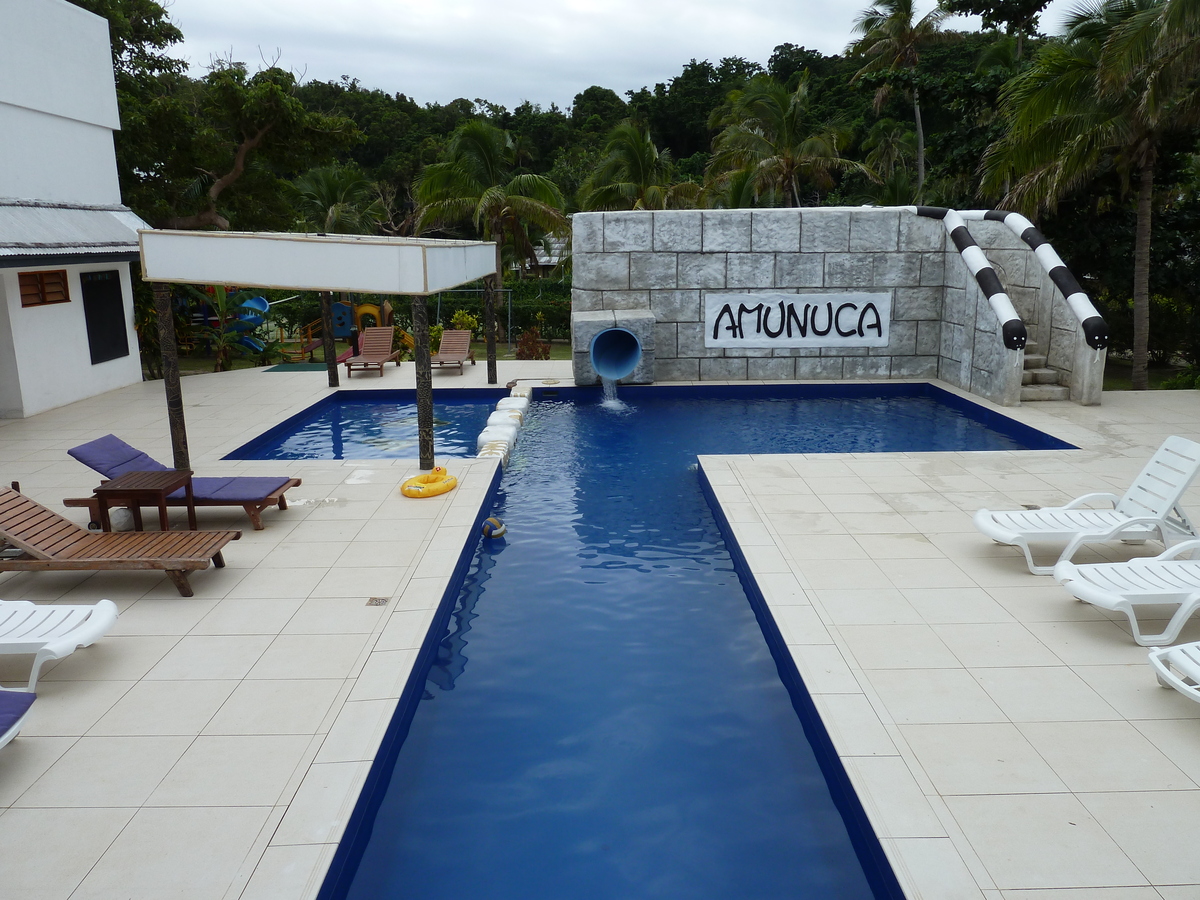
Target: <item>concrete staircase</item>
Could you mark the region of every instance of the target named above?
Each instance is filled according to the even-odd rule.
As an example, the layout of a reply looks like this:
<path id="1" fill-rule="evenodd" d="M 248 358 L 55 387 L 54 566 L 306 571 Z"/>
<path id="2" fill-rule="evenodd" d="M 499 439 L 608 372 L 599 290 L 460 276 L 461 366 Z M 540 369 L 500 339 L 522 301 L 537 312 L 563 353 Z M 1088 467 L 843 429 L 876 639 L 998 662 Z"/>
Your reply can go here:
<path id="1" fill-rule="evenodd" d="M 1026 347 L 1024 359 L 1024 370 L 1022 374 L 1021 403 L 1029 402 L 1070 399 L 1070 391 L 1068 386 L 1060 384 L 1060 370 L 1047 367 L 1047 356 L 1038 352 L 1036 345 L 1031 343 Z"/>

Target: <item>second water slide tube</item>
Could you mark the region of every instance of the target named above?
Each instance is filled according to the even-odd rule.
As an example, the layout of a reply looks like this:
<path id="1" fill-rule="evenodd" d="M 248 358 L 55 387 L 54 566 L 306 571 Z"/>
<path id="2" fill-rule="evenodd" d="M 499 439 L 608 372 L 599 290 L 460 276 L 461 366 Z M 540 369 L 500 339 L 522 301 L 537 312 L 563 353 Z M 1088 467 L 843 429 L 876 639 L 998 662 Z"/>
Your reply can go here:
<path id="1" fill-rule="evenodd" d="M 904 207 L 918 215 L 942 220 L 952 239 L 1002 324 L 1005 345 L 1010 349 L 1023 349 L 1027 341 L 1026 331 L 992 266 L 967 230 L 966 221 L 1000 221 L 1029 246 L 1079 321 L 1086 343 L 1097 351 L 1108 346 L 1109 334 L 1107 325 L 1077 281 L 1040 231 L 1025 216 L 1000 210 L 980 210 L 956 211 L 942 207 Z"/>
<path id="2" fill-rule="evenodd" d="M 1028 339 L 1027 332 L 1010 299 L 1004 290 L 999 278 L 983 251 L 970 235 L 962 215 L 956 211 L 946 208 L 918 206 L 920 207 L 904 207 L 918 215 L 941 220 L 962 257 L 987 299 L 1002 326 L 1003 342 L 1008 349 L 1019 350 L 1025 348 Z"/>
<path id="3" fill-rule="evenodd" d="M 1069 306 L 1079 321 L 1087 344 L 1096 351 L 1107 347 L 1109 336 L 1107 325 L 1077 281 L 1040 231 L 1025 217 L 1020 214 L 998 210 L 972 210 L 960 212 L 961 218 L 969 221 L 988 220 L 1002 222 L 1031 248 L 1053 282 L 1063 294 Z"/>

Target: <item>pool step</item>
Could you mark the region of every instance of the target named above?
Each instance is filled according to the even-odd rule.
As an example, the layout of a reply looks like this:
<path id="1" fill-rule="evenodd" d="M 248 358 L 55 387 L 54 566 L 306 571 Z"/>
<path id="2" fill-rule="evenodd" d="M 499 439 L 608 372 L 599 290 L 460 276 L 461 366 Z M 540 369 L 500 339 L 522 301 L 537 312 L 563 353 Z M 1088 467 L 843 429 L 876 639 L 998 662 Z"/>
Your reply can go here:
<path id="1" fill-rule="evenodd" d="M 1070 399 L 1070 391 L 1068 386 L 1054 384 L 1036 384 L 1022 386 L 1021 393 L 1021 403 L 1044 401 L 1065 401 Z"/>
<path id="2" fill-rule="evenodd" d="M 1022 374 L 1022 384 L 1026 385 L 1039 384 L 1037 385 L 1058 384 L 1060 374 L 1058 370 L 1045 367 L 1041 368 L 1032 368 L 1027 366 Z"/>
<path id="3" fill-rule="evenodd" d="M 1036 352 L 1036 346 L 1031 344 L 1026 347 L 1022 377 L 1021 399 L 1022 403 L 1029 402 L 1070 400 L 1070 388 L 1060 383 L 1061 371 L 1047 366 L 1047 356 Z"/>

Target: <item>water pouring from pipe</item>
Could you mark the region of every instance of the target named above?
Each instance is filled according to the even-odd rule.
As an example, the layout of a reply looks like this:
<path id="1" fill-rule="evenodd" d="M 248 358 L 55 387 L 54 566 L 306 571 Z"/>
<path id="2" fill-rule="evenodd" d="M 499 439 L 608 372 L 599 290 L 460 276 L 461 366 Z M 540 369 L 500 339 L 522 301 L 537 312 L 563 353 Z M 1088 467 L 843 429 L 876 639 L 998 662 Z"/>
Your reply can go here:
<path id="1" fill-rule="evenodd" d="M 633 373 L 641 361 L 642 351 L 640 343 L 634 333 L 622 328 L 609 328 L 597 334 L 591 342 L 590 351 L 591 362 L 603 385 L 605 398 L 603 404 L 607 409 L 626 410 L 626 405 L 617 398 L 617 381 Z"/>

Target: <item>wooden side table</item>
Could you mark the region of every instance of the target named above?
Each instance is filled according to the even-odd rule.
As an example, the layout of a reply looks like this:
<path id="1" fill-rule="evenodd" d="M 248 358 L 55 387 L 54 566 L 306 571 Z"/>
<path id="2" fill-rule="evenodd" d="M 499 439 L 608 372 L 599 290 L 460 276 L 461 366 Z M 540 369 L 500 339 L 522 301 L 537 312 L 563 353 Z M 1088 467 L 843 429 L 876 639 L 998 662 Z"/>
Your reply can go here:
<path id="1" fill-rule="evenodd" d="M 197 530 L 194 498 L 192 484 L 192 470 L 168 470 L 128 472 L 97 487 L 94 492 L 98 502 L 101 526 L 104 532 L 112 531 L 108 511 L 111 505 L 127 505 L 132 508 L 136 530 L 143 531 L 140 509 L 142 505 L 158 507 L 161 531 L 168 531 L 167 502 L 168 495 L 180 488 L 184 488 L 190 530 Z"/>

